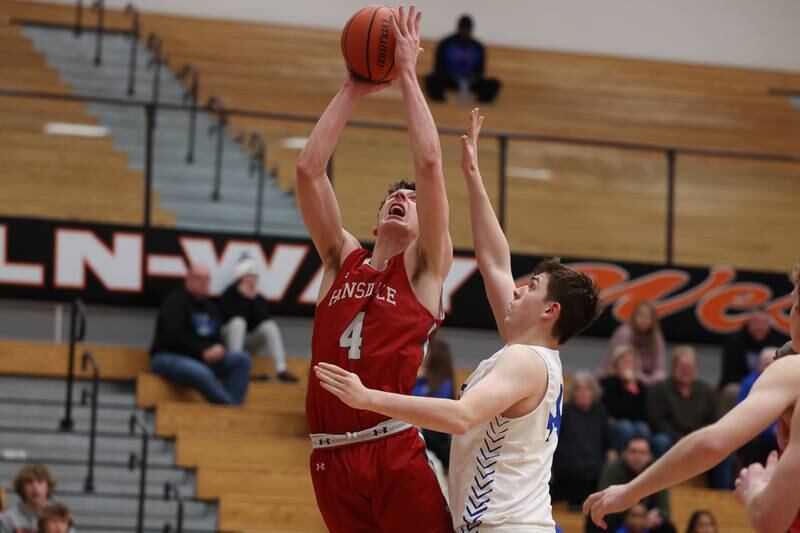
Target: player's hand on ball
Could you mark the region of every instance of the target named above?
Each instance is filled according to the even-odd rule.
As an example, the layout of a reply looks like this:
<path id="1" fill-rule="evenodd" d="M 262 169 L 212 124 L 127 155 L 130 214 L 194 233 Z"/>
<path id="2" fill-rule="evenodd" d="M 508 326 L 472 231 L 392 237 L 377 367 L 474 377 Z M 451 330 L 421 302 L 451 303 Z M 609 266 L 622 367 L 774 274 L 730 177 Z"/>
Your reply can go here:
<path id="1" fill-rule="evenodd" d="M 766 463 L 766 467 L 759 463 L 755 463 L 741 470 L 740 474 L 735 483 L 737 499 L 746 506 L 759 494 L 764 490 L 774 473 L 778 463 L 778 454 L 774 450 L 769 456 Z"/>
<path id="2" fill-rule="evenodd" d="M 390 87 L 394 84 L 394 80 L 386 82 L 373 82 L 368 80 L 364 80 L 355 75 L 352 71 L 348 70 L 346 78 L 343 85 L 344 89 L 351 92 L 359 97 L 361 97 L 384 90 Z"/>
<path id="3" fill-rule="evenodd" d="M 461 136 L 462 153 L 461 162 L 462 172 L 467 176 L 478 170 L 478 156 L 477 143 L 481 127 L 483 123 L 484 117 L 479 115 L 480 111 L 476 106 L 470 113 L 470 119 L 466 135 Z"/>
<path id="4" fill-rule="evenodd" d="M 392 25 L 396 41 L 395 50 L 395 60 L 397 68 L 401 71 L 409 70 L 415 74 L 417 58 L 422 49 L 420 46 L 419 30 L 422 13 L 416 10 L 416 6 L 412 4 L 409 9 L 407 16 L 402 6 L 399 7 L 397 17 L 392 17 Z"/>
<path id="5" fill-rule="evenodd" d="M 324 363 L 320 363 L 314 367 L 315 374 L 320 381 L 323 388 L 336 396 L 347 405 L 354 408 L 367 408 L 369 401 L 369 390 L 361 382 L 359 377 L 355 374 L 347 371 L 335 365 Z"/>
<path id="6" fill-rule="evenodd" d="M 604 519 L 606 515 L 622 512 L 634 506 L 638 501 L 636 498 L 630 495 L 626 485 L 613 485 L 602 491 L 595 493 L 589 496 L 583 505 L 583 512 L 590 516 L 595 525 L 607 530 L 607 525 Z"/>

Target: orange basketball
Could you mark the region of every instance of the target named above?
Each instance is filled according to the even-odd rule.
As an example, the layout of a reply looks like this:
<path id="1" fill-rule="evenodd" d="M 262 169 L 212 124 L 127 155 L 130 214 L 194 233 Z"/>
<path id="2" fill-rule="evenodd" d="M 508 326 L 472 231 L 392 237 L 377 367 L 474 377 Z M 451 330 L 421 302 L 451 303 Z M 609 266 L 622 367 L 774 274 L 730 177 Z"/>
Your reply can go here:
<path id="1" fill-rule="evenodd" d="M 397 76 L 394 59 L 395 39 L 391 21 L 394 12 L 391 7 L 379 5 L 371 5 L 361 9 L 352 16 L 345 25 L 341 37 L 341 43 L 342 53 L 348 68 L 358 77 L 375 82 L 384 82 L 394 80 Z"/>

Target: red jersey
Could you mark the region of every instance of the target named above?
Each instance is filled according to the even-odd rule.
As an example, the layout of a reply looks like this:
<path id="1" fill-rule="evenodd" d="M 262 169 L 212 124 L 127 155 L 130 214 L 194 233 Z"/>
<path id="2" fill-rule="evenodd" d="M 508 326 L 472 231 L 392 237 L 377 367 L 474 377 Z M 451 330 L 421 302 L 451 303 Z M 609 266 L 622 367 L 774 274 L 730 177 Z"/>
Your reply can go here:
<path id="1" fill-rule="evenodd" d="M 400 253 L 389 260 L 384 270 L 378 271 L 369 264 L 370 252 L 360 247 L 350 253 L 342 265 L 329 291 L 317 306 L 312 337 L 312 366 L 320 362 L 335 364 L 358 375 L 366 387 L 395 393 L 410 394 L 416 379 L 417 372 L 430 341 L 442 321 L 441 317 L 434 317 L 415 295 L 409 281 L 404 262 L 404 254 Z M 368 411 L 352 409 L 322 387 L 312 371 L 309 380 L 306 401 L 306 413 L 310 433 L 342 434 L 367 429 L 388 419 L 384 416 Z"/>

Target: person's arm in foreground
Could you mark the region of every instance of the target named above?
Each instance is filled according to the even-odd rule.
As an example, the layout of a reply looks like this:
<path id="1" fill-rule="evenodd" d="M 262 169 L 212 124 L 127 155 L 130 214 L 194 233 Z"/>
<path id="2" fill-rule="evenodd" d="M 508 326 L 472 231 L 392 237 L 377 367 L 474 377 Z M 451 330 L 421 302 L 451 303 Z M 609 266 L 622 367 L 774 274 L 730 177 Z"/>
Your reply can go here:
<path id="1" fill-rule="evenodd" d="M 746 507 L 752 525 L 760 533 L 783 533 L 787 531 L 800 511 L 800 493 L 797 489 L 797 481 L 800 477 L 800 400 L 795 406 L 792 421 L 792 430 L 790 440 L 779 461 L 777 451 L 770 454 L 765 468 L 758 462 L 743 470 L 736 482 L 736 496 Z"/>
<path id="2" fill-rule="evenodd" d="M 545 376 L 547 371 L 544 361 L 538 356 L 531 357 L 530 348 L 515 345 L 508 348 L 489 373 L 458 400 L 410 396 L 365 388 L 358 376 L 334 365 L 322 363 L 313 368 L 323 387 L 351 407 L 371 411 L 429 429 L 446 433 L 462 434 L 502 413 L 521 400 L 538 395 L 542 395 L 547 385 L 547 379 L 535 379 L 535 376 Z"/>
<path id="3" fill-rule="evenodd" d="M 762 374 L 747 399 L 714 424 L 701 429 L 683 438 L 661 458 L 631 482 L 624 485 L 613 486 L 603 491 L 591 495 L 584 504 L 583 511 L 590 514 L 595 524 L 605 528 L 604 515 L 626 510 L 648 495 L 672 486 L 707 471 L 750 440 L 776 420 L 797 398 L 796 391 L 800 382 L 800 369 L 796 369 L 796 361 L 786 360 L 774 363 Z"/>

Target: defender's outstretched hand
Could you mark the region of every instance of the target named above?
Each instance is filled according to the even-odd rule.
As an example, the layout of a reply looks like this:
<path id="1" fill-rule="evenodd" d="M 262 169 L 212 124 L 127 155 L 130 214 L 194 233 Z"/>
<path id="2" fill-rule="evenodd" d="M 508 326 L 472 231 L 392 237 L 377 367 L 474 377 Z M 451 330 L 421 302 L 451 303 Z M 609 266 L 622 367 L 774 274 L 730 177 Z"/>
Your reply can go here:
<path id="1" fill-rule="evenodd" d="M 416 6 L 412 4 L 409 9 L 407 17 L 403 7 L 399 6 L 397 17 L 392 17 L 392 24 L 396 40 L 395 51 L 395 62 L 398 69 L 415 71 L 417 59 L 419 54 L 423 50 L 420 46 L 419 28 L 422 16 L 422 12 L 416 10 Z"/>
<path id="2" fill-rule="evenodd" d="M 347 371 L 335 365 L 326 363 L 320 363 L 314 367 L 315 373 L 321 383 L 322 388 L 332 393 L 350 407 L 358 409 L 363 409 L 367 407 L 370 390 L 365 387 L 361 382 L 359 377 L 355 374 Z"/>
<path id="3" fill-rule="evenodd" d="M 622 512 L 634 506 L 638 500 L 630 495 L 626 485 L 613 485 L 602 491 L 595 493 L 589 496 L 583 506 L 583 513 L 589 515 L 596 526 L 607 529 L 607 525 L 604 519 L 606 515 Z"/>
<path id="4" fill-rule="evenodd" d="M 462 135 L 461 140 L 462 149 L 461 162 L 462 172 L 467 176 L 478 170 L 478 156 L 477 143 L 479 134 L 485 117 L 479 115 L 480 111 L 476 106 L 470 113 L 470 120 L 466 135 Z"/>
<path id="5" fill-rule="evenodd" d="M 748 507 L 753 499 L 764 490 L 775 472 L 778 462 L 778 453 L 774 451 L 769 454 L 765 467 L 759 463 L 755 463 L 746 468 L 742 469 L 735 483 L 737 499 L 744 505 Z"/>

